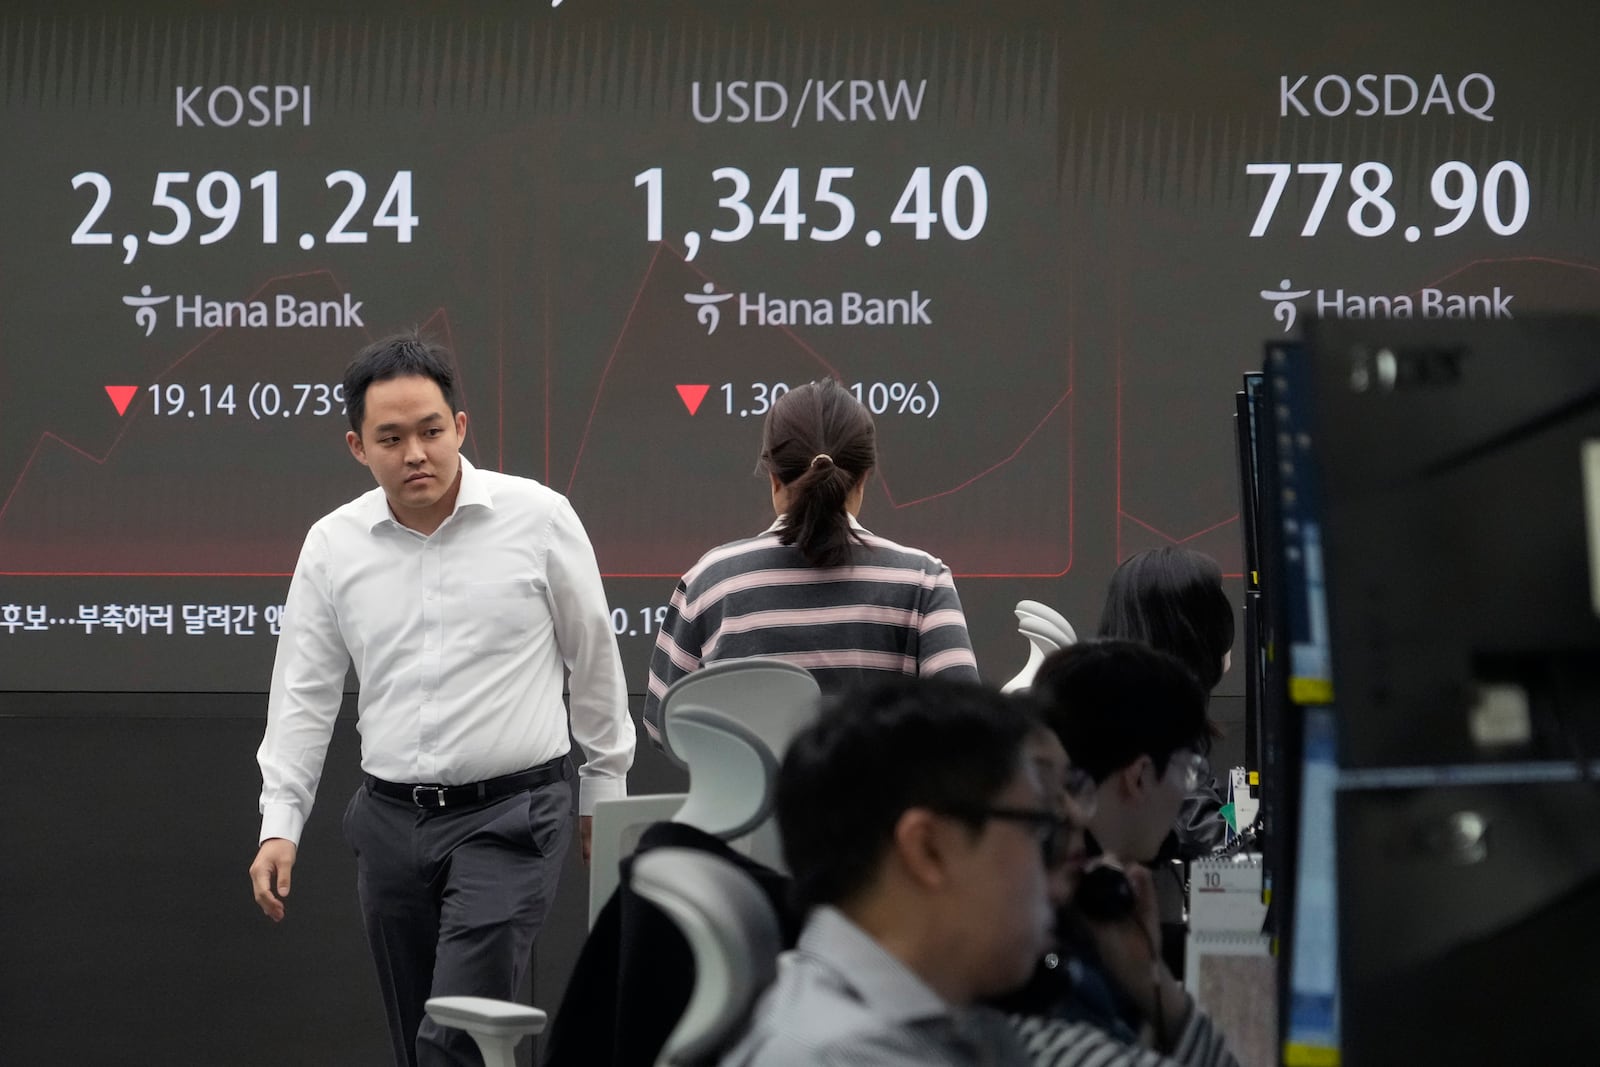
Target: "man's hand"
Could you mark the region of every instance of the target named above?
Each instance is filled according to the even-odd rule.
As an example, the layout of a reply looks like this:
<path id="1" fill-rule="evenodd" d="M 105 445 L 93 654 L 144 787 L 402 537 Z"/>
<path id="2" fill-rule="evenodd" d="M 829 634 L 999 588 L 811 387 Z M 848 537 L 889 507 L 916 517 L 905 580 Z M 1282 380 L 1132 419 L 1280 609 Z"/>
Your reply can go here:
<path id="1" fill-rule="evenodd" d="M 291 872 L 297 856 L 297 845 L 283 838 L 270 838 L 262 843 L 256 857 L 249 870 L 256 902 L 266 916 L 275 922 L 280 922 L 285 916 L 284 898 L 289 895 L 291 886 Z"/>
<path id="2" fill-rule="evenodd" d="M 582 860 L 586 867 L 591 863 L 593 824 L 594 820 L 592 814 L 579 817 L 579 834 Z"/>
<path id="3" fill-rule="evenodd" d="M 1160 954 L 1160 926 L 1156 894 L 1151 873 L 1141 865 L 1133 864 L 1122 868 L 1134 892 L 1135 906 L 1131 914 L 1122 919 L 1109 922 L 1086 921 L 1101 959 L 1112 979 L 1170 1042 L 1179 1032 L 1187 1015 L 1188 1003 L 1182 989 L 1165 966 Z"/>

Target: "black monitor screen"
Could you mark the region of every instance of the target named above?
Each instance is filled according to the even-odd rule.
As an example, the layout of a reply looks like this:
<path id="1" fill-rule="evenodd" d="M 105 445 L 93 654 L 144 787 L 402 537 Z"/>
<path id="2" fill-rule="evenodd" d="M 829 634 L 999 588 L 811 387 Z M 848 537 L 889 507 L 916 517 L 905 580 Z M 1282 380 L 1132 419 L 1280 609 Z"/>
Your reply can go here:
<path id="1" fill-rule="evenodd" d="M 1600 319 L 1530 317 L 1507 323 L 1316 323 L 1308 332 L 1323 498 L 1326 583 L 1338 725 L 1337 877 L 1343 1046 L 1351 1062 L 1485 1062 L 1583 1060 L 1592 1050 L 1584 1013 L 1600 994 L 1592 962 L 1600 860 L 1592 829 L 1600 808 L 1600 413 Z M 1494 1012 L 1462 1015 L 1463 996 L 1498 987 Z M 1303 843 L 1314 830 L 1310 770 L 1300 830 Z M 1313 871 L 1301 864 L 1298 899 L 1314 891 Z M 1296 945 L 1314 943 L 1317 929 L 1299 930 Z M 1508 978 L 1518 960 L 1530 966 Z"/>

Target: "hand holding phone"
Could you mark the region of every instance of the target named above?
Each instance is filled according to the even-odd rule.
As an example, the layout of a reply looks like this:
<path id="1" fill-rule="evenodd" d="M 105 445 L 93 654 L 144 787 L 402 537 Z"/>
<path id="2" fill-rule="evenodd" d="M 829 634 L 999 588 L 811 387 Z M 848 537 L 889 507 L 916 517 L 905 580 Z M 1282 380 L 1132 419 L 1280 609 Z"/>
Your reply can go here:
<path id="1" fill-rule="evenodd" d="M 1102 962 L 1115 983 L 1134 1001 L 1154 1029 L 1158 1048 L 1167 1049 L 1167 1036 L 1177 1034 L 1187 1012 L 1187 1002 L 1182 990 L 1165 966 L 1159 954 L 1159 926 L 1153 882 L 1149 871 L 1139 865 L 1125 869 L 1109 856 L 1083 874 L 1073 900 L 1073 906 L 1084 917 Z"/>
<path id="2" fill-rule="evenodd" d="M 1095 922 L 1118 922 L 1133 915 L 1138 903 L 1136 892 L 1126 874 L 1119 866 L 1108 862 L 1091 868 L 1083 874 L 1073 898 L 1074 905 L 1088 919 Z"/>

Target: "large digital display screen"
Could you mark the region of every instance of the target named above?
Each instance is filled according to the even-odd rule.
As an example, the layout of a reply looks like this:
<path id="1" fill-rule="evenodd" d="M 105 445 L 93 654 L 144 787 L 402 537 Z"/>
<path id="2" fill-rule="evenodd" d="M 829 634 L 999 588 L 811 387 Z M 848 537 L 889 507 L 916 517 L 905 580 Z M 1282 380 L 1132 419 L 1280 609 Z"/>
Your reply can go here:
<path id="1" fill-rule="evenodd" d="M 1600 290 L 1590 5 L 1547 4 L 1539 18 L 1472 8 L 1441 18 L 1370 2 L 1291 12 L 1272 4 L 915 3 L 565 2 L 12 5 L 0 19 L 0 118 L 11 149 L 0 177 L 0 652 L 7 689 L 263 690 L 287 579 L 308 525 L 373 483 L 345 451 L 341 368 L 369 340 L 418 325 L 456 353 L 470 426 L 464 451 L 475 464 L 535 477 L 570 496 L 597 549 L 630 682 L 637 688 L 671 584 L 703 551 L 771 521 L 765 481 L 753 475 L 762 414 L 787 387 L 828 374 L 847 384 L 877 416 L 882 460 L 861 519 L 873 531 L 935 553 L 954 569 L 986 676 L 1003 682 L 1026 658 L 1009 613 L 1022 596 L 1050 602 L 1088 633 L 1115 562 L 1140 548 L 1182 542 L 1242 573 L 1230 416 L 1238 375 L 1309 316 L 1504 319 L 1542 308 L 1594 309 Z"/>

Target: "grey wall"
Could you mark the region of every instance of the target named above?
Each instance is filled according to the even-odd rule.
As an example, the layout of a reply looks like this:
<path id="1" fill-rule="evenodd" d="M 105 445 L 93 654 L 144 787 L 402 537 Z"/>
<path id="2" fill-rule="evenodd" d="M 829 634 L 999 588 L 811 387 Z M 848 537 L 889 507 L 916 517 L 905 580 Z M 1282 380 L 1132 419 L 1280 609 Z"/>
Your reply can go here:
<path id="1" fill-rule="evenodd" d="M 255 909 L 247 877 L 258 830 L 254 752 L 261 733 L 264 698 L 259 695 L 90 695 L 0 693 L 0 985 L 0 1061 L 12 1067 L 62 1065 L 225 1064 L 229 1067 L 384 1064 L 388 1055 L 381 1006 L 359 925 L 352 856 L 339 835 L 337 812 L 359 779 L 353 721 L 342 719 L 330 751 L 319 804 L 303 840 L 285 923 L 274 926 Z M 582 940 L 586 918 L 587 877 L 574 856 L 536 953 L 533 1001 L 553 1011 Z M 679 790 L 682 777 L 644 744 L 632 780 L 637 792 Z"/>

